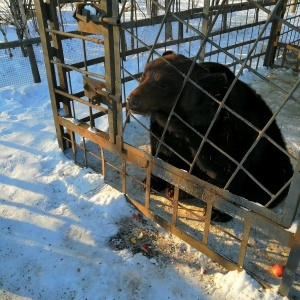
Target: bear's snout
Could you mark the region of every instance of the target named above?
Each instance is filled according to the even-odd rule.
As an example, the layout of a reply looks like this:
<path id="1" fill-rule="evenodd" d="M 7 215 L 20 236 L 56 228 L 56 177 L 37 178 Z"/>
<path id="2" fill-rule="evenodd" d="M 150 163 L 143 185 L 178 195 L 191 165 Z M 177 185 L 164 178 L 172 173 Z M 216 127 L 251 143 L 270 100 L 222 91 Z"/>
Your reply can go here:
<path id="1" fill-rule="evenodd" d="M 130 110 L 134 111 L 132 112 L 138 111 L 141 105 L 141 101 L 140 101 L 139 97 L 136 96 L 132 94 L 130 94 L 127 98 L 127 102 L 128 100 Z"/>

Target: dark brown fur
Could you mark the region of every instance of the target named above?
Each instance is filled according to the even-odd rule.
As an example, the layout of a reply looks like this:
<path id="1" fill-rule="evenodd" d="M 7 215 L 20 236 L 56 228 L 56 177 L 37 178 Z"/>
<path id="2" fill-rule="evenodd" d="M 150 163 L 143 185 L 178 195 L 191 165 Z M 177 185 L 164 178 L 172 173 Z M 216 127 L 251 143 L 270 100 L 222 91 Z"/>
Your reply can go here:
<path id="1" fill-rule="evenodd" d="M 187 74 L 193 62 L 185 56 L 168 53 L 163 57 L 149 62 L 146 66 L 139 85 L 128 97 L 129 107 L 135 113 L 146 115 L 150 115 L 150 130 L 156 137 L 160 138 L 172 108 L 182 87 L 184 78 L 181 74 Z M 264 137 L 263 137 L 252 151 L 242 166 L 257 179 L 272 193 L 276 194 L 292 176 L 292 168 L 288 157 Z M 208 136 L 209 140 L 228 154 L 238 162 L 243 158 L 258 136 L 257 132 L 223 107 Z M 205 135 L 217 111 L 219 105 L 192 83 L 188 82 L 181 93 L 175 108 L 176 113 L 199 133 Z M 272 116 L 272 112 L 261 97 L 244 82 L 238 80 L 225 103 L 229 108 L 250 122 L 260 130 L 265 126 Z M 211 145 L 206 142 L 196 162 L 192 174 L 223 189 L 236 168 L 236 164 L 229 159 Z M 194 82 L 216 98 L 222 101 L 235 77 L 233 73 L 226 67 L 217 63 L 203 63 L 195 65 L 190 77 Z M 172 116 L 163 141 L 188 161 L 192 162 L 202 140 L 195 132 L 176 118 Z M 240 170 L 229 186 L 228 190 L 251 201 L 257 202 L 265 205 L 271 197 L 244 172 Z M 173 152 L 163 146 L 159 150 L 158 157 L 181 169 L 189 170 L 189 166 Z M 267 131 L 267 135 L 273 139 L 280 147 L 286 148 L 280 130 L 274 120 Z M 153 186 L 158 189 L 165 188 L 166 182 L 153 177 Z M 151 154 L 156 155 L 158 140 L 151 135 Z M 276 203 L 282 200 L 287 193 L 287 189 L 277 198 Z"/>

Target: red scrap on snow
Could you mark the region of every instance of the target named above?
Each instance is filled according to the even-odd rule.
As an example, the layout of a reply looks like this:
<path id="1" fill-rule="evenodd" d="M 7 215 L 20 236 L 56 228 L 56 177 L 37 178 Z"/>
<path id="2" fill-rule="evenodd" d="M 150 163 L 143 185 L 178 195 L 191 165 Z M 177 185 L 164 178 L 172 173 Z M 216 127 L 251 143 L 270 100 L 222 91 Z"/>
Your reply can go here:
<path id="1" fill-rule="evenodd" d="M 142 246 L 141 244 L 141 249 L 148 254 L 149 254 L 151 250 L 149 245 L 145 244 L 143 244 Z"/>
<path id="2" fill-rule="evenodd" d="M 135 219 L 139 222 L 141 222 L 141 220 L 140 216 L 135 213 L 133 213 L 133 219 Z"/>

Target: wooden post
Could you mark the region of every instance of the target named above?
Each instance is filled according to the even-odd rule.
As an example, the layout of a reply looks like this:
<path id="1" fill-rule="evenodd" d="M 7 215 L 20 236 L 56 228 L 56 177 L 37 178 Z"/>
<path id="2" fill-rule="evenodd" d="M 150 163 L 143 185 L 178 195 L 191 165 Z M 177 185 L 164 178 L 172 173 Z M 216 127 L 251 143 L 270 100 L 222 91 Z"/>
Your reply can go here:
<path id="1" fill-rule="evenodd" d="M 172 23 L 167 21 L 166 20 L 165 27 L 165 39 L 167 40 L 171 40 L 173 39 L 172 28 Z M 167 8 L 168 7 L 171 0 L 165 0 L 165 8 Z M 166 13 L 168 13 L 167 11 Z"/>
<path id="2" fill-rule="evenodd" d="M 270 67 L 274 62 L 275 57 L 281 29 L 282 25 L 280 21 L 275 18 L 272 23 L 269 40 L 264 61 L 264 66 Z M 277 11 L 275 13 L 275 17 L 276 15 L 282 18 L 284 17 L 285 9 L 286 11 L 287 0 L 281 0 L 282 2 Z"/>
<path id="3" fill-rule="evenodd" d="M 153 0 L 146 0 L 147 14 L 152 17 L 153 17 L 157 16 L 157 13 L 158 9 L 156 5 L 151 1 Z"/>
<path id="4" fill-rule="evenodd" d="M 59 146 L 63 151 L 73 146 L 63 138 L 67 134 L 72 141 L 75 138 L 70 136 L 75 133 L 68 131 L 65 133 L 64 127 L 60 125 L 58 112 L 59 108 L 63 107 L 67 115 L 71 115 L 70 100 L 56 92 L 56 89 L 67 92 L 68 90 L 66 75 L 66 71 L 62 66 L 57 66 L 57 73 L 51 61 L 55 55 L 57 62 L 64 63 L 64 59 L 60 37 L 56 33 L 51 35 L 45 30 L 49 27 L 52 29 L 58 29 L 59 25 L 56 14 L 56 10 L 57 0 L 47 0 L 45 3 L 44 0 L 35 0 L 35 5 L 40 32 L 41 42 L 45 59 L 45 64 L 47 75 L 49 90 L 51 99 L 52 109 L 56 131 Z"/>
<path id="5" fill-rule="evenodd" d="M 120 50 L 120 32 L 119 27 L 115 24 L 108 24 L 103 24 L 104 47 L 105 55 L 105 74 L 106 88 L 109 93 L 116 96 L 119 100 L 111 99 L 113 98 L 108 99 L 109 101 L 108 119 L 109 125 L 109 132 L 110 142 L 116 144 L 120 152 L 122 148 L 122 136 L 123 132 L 122 119 L 122 112 L 121 89 L 121 73 Z M 118 16 L 118 3 L 115 1 L 102 0 L 101 3 L 101 9 L 107 13 L 108 18 Z"/>
<path id="6" fill-rule="evenodd" d="M 209 14 L 210 0 L 204 0 L 204 2 L 203 13 L 204 17 L 202 21 L 202 33 L 205 35 L 207 35 L 209 26 Z M 204 45 L 202 50 L 199 56 L 199 58 L 200 62 L 204 62 L 205 54 L 205 45 Z M 204 41 L 201 41 L 201 47 L 203 42 Z"/>
<path id="7" fill-rule="evenodd" d="M 297 5 L 297 0 L 293 0 L 293 3 L 291 7 L 291 13 L 295 13 Z"/>

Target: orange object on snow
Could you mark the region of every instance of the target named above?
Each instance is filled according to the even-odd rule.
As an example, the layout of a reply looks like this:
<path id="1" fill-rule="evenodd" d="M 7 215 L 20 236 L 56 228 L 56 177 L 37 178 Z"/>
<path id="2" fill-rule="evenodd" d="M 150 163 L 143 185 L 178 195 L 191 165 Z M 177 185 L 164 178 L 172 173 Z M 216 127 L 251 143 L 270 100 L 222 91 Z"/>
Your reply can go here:
<path id="1" fill-rule="evenodd" d="M 276 264 L 272 267 L 272 271 L 277 277 L 281 278 L 283 274 L 284 268 L 284 267 L 278 264 Z"/>

